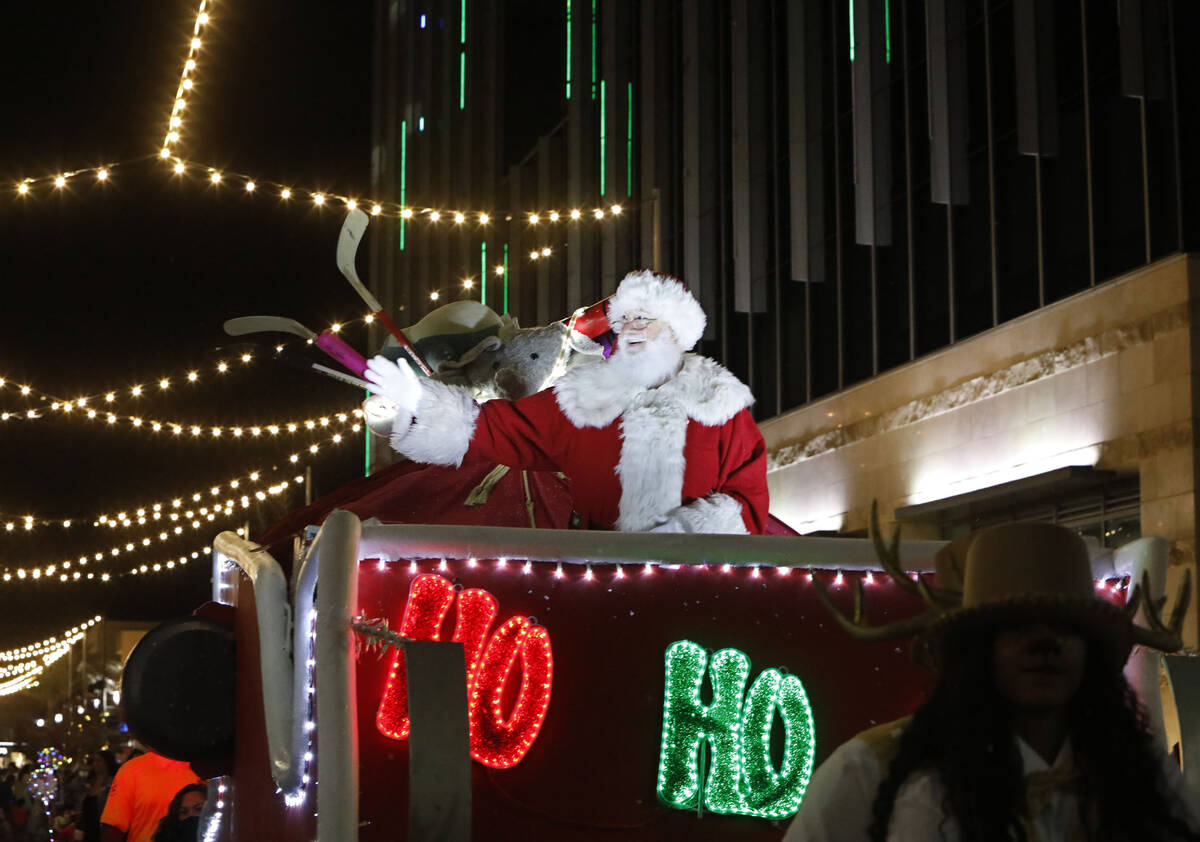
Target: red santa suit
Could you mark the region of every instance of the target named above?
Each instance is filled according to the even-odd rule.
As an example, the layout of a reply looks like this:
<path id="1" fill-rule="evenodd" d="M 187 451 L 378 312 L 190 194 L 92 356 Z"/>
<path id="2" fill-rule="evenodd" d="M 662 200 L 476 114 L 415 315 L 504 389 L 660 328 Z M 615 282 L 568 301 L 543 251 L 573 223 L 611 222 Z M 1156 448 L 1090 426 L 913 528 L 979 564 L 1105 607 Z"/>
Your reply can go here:
<path id="1" fill-rule="evenodd" d="M 572 369 L 550 389 L 516 401 L 494 400 L 478 405 L 466 389 L 425 380 L 412 424 L 398 425 L 391 442 L 396 450 L 416 461 L 455 466 L 466 460 L 486 460 L 521 469 L 559 471 L 569 477 L 576 508 L 593 528 L 710 533 L 762 533 L 768 514 L 765 443 L 748 409 L 754 401 L 749 389 L 717 362 L 694 354 L 684 354 L 681 371 L 658 387 L 646 389 L 631 384 L 605 362 Z"/>

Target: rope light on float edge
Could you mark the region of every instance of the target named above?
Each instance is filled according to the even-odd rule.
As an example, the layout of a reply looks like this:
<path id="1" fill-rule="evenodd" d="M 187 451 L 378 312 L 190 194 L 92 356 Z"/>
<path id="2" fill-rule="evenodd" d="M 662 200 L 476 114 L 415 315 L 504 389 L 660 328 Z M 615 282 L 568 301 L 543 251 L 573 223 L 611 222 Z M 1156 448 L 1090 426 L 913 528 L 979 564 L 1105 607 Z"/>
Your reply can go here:
<path id="1" fill-rule="evenodd" d="M 488 569 L 520 576 L 532 576 L 539 568 L 553 565 L 552 578 L 563 580 L 573 576 L 582 582 L 616 582 L 663 575 L 688 574 L 730 576 L 744 575 L 753 580 L 767 580 L 771 578 L 795 578 L 806 583 L 812 583 L 815 575 L 820 575 L 827 586 L 840 590 L 858 580 L 867 588 L 878 587 L 887 583 L 888 577 L 878 570 L 847 571 L 831 570 L 828 576 L 805 568 L 778 566 L 766 564 L 664 564 L 649 561 L 632 564 L 605 562 L 596 564 L 514 560 L 510 558 L 483 559 L 471 557 L 464 559 L 405 559 L 401 561 L 379 559 L 373 565 L 380 571 L 386 571 L 398 565 L 406 567 L 410 574 L 417 575 L 428 572 L 453 575 L 455 566 L 471 571 Z M 1116 576 L 1094 580 L 1097 594 L 1115 594 L 1128 590 L 1129 576 Z M 912 572 L 910 578 L 916 579 L 918 573 Z"/>

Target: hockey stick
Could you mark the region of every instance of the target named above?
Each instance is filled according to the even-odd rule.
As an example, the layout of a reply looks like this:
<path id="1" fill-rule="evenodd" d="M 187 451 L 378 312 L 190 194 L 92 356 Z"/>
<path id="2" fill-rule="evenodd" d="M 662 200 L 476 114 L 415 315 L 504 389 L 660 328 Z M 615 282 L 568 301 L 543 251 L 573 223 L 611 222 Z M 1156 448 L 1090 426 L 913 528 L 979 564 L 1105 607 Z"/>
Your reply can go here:
<path id="1" fill-rule="evenodd" d="M 340 231 L 336 253 L 338 269 L 349 282 L 371 311 L 373 316 L 379 319 L 404 349 L 416 365 L 428 376 L 433 376 L 433 371 L 416 350 L 401 330 L 388 315 L 378 300 L 358 277 L 355 265 L 356 252 L 370 220 L 367 214 L 356 208 L 348 213 Z"/>
<path id="2" fill-rule="evenodd" d="M 226 333 L 235 336 L 264 332 L 285 332 L 299 336 L 311 341 L 353 373 L 361 377 L 368 367 L 365 358 L 329 329 L 317 334 L 297 321 L 289 318 L 270 316 L 247 316 L 227 320 L 223 326 Z"/>
<path id="3" fill-rule="evenodd" d="M 288 346 L 284 345 L 276 348 L 274 357 L 287 366 L 296 370 L 316 372 L 338 381 L 366 391 L 373 391 L 374 387 L 366 381 L 309 360 L 304 354 Z"/>

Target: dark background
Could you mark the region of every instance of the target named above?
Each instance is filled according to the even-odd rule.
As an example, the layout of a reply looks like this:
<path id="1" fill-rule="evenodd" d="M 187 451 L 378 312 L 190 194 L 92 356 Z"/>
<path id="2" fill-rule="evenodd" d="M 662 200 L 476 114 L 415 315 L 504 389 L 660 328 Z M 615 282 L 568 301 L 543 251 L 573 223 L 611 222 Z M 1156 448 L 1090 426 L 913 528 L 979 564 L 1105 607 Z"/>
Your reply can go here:
<path id="1" fill-rule="evenodd" d="M 288 437 L 284 441 L 182 440 L 51 412 L 38 399 L 22 399 L 11 384 L 27 383 L 58 398 L 124 391 L 115 411 L 210 425 L 259 424 L 353 409 L 361 392 L 263 359 L 217 378 L 215 363 L 242 349 L 220 329 L 227 317 L 259 313 L 289 316 L 317 329 L 364 314 L 365 308 L 335 268 L 334 250 L 343 212 L 207 184 L 202 169 L 178 178 L 157 157 L 195 19 L 197 2 L 8 4 L 0 54 L 0 97 L 6 130 L 0 133 L 0 269 L 4 331 L 0 332 L 0 411 L 42 411 L 42 420 L 0 422 L 0 522 L 24 516 L 83 518 L 67 532 L 57 525 L 0 534 L 0 568 L 39 566 L 113 546 L 115 532 L 90 526 L 94 515 L 171 497 L 279 464 L 313 436 Z M 210 8 L 178 153 L 187 161 L 288 184 L 366 196 L 370 175 L 371 4 L 303 1 L 284 4 L 217 3 Z M 0 649 L 41 639 L 98 612 L 115 619 L 157 619 L 189 610 L 208 596 L 209 565 L 202 560 L 183 571 L 103 584 L 0 583 Z M 363 472 L 362 437 L 315 457 L 314 484 L 318 495 Z M 153 563 L 198 547 L 239 520 L 217 524 L 93 569 L 125 570 L 133 559 Z M 145 161 L 115 168 L 107 185 L 82 176 L 60 191 L 41 183 L 25 198 L 15 194 L 19 180 L 144 157 Z M 252 530 L 303 502 L 301 490 L 252 510 Z M 121 542 L 160 531 L 146 527 L 119 531 Z M 345 337 L 364 350 L 367 336 L 360 324 Z M 127 391 L 135 382 L 147 385 L 148 398 L 131 399 Z M 154 384 L 165 375 L 175 379 L 164 397 Z M 191 368 L 202 374 L 195 386 L 178 379 Z"/>

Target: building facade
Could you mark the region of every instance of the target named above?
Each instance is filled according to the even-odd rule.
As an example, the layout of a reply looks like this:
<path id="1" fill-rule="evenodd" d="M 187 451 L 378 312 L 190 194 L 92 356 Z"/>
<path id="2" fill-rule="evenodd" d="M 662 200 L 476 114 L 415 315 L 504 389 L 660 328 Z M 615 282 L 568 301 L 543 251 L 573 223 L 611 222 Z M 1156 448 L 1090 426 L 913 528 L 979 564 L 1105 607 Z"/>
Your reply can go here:
<path id="1" fill-rule="evenodd" d="M 1196 392 L 1193 373 L 1195 264 L 1187 255 L 1200 241 L 1200 170 L 1186 152 L 1199 137 L 1200 71 L 1185 58 L 1191 35 L 1200 31 L 1200 9 L 1180 0 L 969 0 L 733 0 L 501 2 L 378 0 L 373 169 L 377 194 L 413 210 L 372 240 L 373 275 L 382 299 L 409 323 L 447 300 L 471 295 L 532 325 L 560 318 L 609 294 L 626 270 L 644 265 L 680 276 L 696 292 L 711 319 L 701 347 L 752 386 L 771 457 L 772 510 L 798 530 L 862 534 L 872 499 L 910 535 L 939 538 L 1016 516 L 1065 522 L 1111 546 L 1150 533 L 1170 539 L 1176 572 L 1195 566 Z"/>

